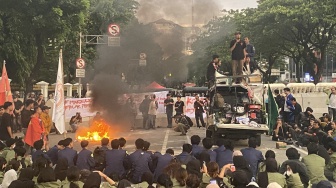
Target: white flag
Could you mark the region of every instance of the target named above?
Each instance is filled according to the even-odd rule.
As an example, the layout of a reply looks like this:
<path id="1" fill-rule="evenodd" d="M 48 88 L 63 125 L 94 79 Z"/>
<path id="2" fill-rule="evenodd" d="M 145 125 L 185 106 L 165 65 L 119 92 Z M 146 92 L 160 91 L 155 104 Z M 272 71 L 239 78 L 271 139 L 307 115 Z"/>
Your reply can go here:
<path id="1" fill-rule="evenodd" d="M 63 73 L 63 68 L 62 49 L 60 52 L 59 58 L 59 62 L 57 76 L 56 84 L 55 89 L 55 99 L 54 108 L 53 112 L 52 119 L 55 124 L 55 126 L 60 133 L 61 134 L 63 134 L 65 131 L 65 117 L 64 98 L 64 83 L 63 78 L 64 80 Z"/>

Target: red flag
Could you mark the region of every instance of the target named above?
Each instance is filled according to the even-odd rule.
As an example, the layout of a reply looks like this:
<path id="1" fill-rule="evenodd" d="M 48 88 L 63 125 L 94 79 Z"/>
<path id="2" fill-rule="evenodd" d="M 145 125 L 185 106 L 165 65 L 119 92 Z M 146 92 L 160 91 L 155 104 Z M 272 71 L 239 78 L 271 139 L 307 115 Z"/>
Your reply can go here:
<path id="1" fill-rule="evenodd" d="M 0 103 L 1 105 L 5 103 L 7 101 L 13 102 L 13 99 L 11 90 L 8 76 L 5 65 L 5 61 L 4 60 L 1 79 L 0 84 Z"/>

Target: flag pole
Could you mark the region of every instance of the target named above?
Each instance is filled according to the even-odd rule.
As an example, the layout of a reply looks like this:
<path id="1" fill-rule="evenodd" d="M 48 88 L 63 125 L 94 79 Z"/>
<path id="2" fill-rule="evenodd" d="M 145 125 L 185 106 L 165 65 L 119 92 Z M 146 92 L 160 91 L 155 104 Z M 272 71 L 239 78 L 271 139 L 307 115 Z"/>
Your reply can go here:
<path id="1" fill-rule="evenodd" d="M 62 82 L 64 87 L 64 75 L 63 62 L 62 47 L 60 50 L 60 55 L 61 65 L 61 69 L 63 74 L 62 75 Z M 64 139 L 67 138 L 67 131 L 65 130 L 63 134 Z M 63 111 L 63 120 L 65 123 L 65 111 Z"/>
<path id="2" fill-rule="evenodd" d="M 7 97 L 7 88 L 6 88 L 6 84 L 4 86 L 5 87 L 5 102 L 8 101 L 8 97 Z M 6 61 L 5 60 L 3 60 L 3 69 L 5 68 Z M 2 75 L 2 79 L 4 79 L 4 75 Z M 3 70 L 2 70 L 3 71 Z"/>

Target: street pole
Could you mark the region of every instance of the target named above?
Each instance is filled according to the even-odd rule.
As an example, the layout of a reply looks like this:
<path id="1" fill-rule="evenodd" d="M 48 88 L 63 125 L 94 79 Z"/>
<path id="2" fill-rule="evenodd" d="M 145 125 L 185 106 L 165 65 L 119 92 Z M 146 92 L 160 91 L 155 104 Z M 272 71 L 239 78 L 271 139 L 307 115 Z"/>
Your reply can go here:
<path id="1" fill-rule="evenodd" d="M 334 71 L 333 63 L 334 65 L 334 59 L 333 61 L 334 57 L 334 56 L 333 54 L 331 59 L 332 65 L 332 70 L 331 68 L 332 71 L 332 75 Z"/>
<path id="2" fill-rule="evenodd" d="M 82 32 L 80 32 L 79 37 L 80 37 L 79 44 L 79 58 L 81 58 L 82 54 L 81 50 L 82 52 Z M 80 99 L 82 95 L 81 81 L 81 77 L 79 77 L 79 84 L 78 88 L 79 86 L 78 93 Z"/>
<path id="3" fill-rule="evenodd" d="M 326 65 L 325 63 L 326 67 L 326 82 L 328 82 L 328 62 L 327 64 L 328 60 L 328 56 L 326 52 L 326 61 L 325 59 Z"/>

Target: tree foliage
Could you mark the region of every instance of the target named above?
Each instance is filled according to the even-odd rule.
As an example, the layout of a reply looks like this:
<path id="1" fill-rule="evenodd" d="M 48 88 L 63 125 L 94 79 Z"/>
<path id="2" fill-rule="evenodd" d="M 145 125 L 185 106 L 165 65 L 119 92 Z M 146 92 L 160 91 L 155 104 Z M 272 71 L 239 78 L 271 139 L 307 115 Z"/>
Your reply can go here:
<path id="1" fill-rule="evenodd" d="M 243 33 L 243 37 L 248 35 L 256 49 L 258 55 L 262 54 L 262 56 L 268 63 L 268 69 L 264 74 L 264 78 L 269 79 L 271 72 L 271 68 L 282 61 L 283 57 L 287 56 L 293 59 L 297 66 L 296 74 L 299 82 L 300 73 L 299 69 L 300 65 L 304 64 L 307 70 L 313 74 L 315 83 L 319 81 L 322 74 L 325 63 L 325 58 L 327 49 L 336 33 L 335 28 L 336 20 L 335 15 L 336 5 L 336 1 L 328 0 L 261 0 L 257 8 L 228 12 L 224 17 L 210 22 L 207 26 L 207 30 L 203 36 L 195 43 L 195 52 L 190 69 L 190 77 L 197 75 L 204 75 L 201 70 L 205 70 L 205 63 L 198 63 L 199 66 L 195 66 L 194 60 L 204 61 L 204 54 L 208 59 L 212 53 L 220 53 L 222 57 L 226 57 L 230 54 L 227 50 L 228 43 L 224 44 L 217 44 L 212 40 L 217 36 L 222 35 L 221 40 L 223 41 L 226 30 L 225 26 L 232 25 L 231 32 L 234 30 L 239 30 Z M 312 68 L 317 65 L 317 72 Z M 227 18 L 231 18 L 227 22 L 223 21 Z M 258 57 L 258 61 L 264 61 Z M 209 28 L 209 24 L 213 26 Z"/>
<path id="2" fill-rule="evenodd" d="M 108 23 L 114 22 L 121 24 L 125 24 L 134 18 L 134 12 L 138 4 L 135 0 L 41 0 L 37 1 L 23 0 L 0 0 L 0 60 L 6 60 L 9 74 L 13 81 L 25 87 L 27 92 L 31 91 L 33 84 L 42 79 L 51 83 L 55 81 L 59 48 L 63 48 L 63 54 L 65 73 L 68 77 L 68 81 L 73 81 L 74 65 L 75 60 L 79 55 L 79 31 L 88 34 L 104 34 L 107 28 Z M 85 46 L 82 52 L 84 57 L 90 65 L 96 57 L 95 46 Z"/>

